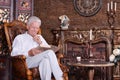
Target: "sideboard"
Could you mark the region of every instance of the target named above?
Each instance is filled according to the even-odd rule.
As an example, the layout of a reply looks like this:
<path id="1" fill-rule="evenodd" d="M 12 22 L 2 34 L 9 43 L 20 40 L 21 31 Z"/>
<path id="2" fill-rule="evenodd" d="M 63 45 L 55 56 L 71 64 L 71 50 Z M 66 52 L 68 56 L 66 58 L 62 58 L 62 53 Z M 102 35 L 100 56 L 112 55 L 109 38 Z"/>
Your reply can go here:
<path id="1" fill-rule="evenodd" d="M 100 61 L 109 61 L 109 57 L 112 53 L 112 49 L 117 48 L 115 47 L 119 47 L 120 41 L 119 43 L 120 37 L 120 30 L 116 29 L 117 30 L 105 29 L 92 29 L 92 33 L 91 34 L 91 30 L 87 30 L 73 29 L 71 29 L 63 30 L 59 28 L 57 29 L 53 29 L 52 31 L 54 35 L 54 42 L 56 45 L 57 43 L 60 48 L 60 52 L 64 54 L 64 59 L 60 61 L 64 64 L 67 65 L 67 62 L 76 61 L 76 57 L 79 56 L 81 56 L 81 59 L 84 60 L 91 60 L 89 59 Z M 119 66 L 120 68 L 119 64 L 118 66 L 114 68 L 114 71 L 117 71 L 115 72 L 113 77 L 115 77 L 117 76 L 118 79 L 119 71 Z M 110 73 L 110 69 L 108 70 L 104 70 L 104 72 L 101 68 L 100 73 L 103 73 L 101 72 L 102 70 L 104 74 L 106 74 Z M 74 72 L 75 71 L 71 72 L 74 73 Z M 98 70 L 99 72 L 99 69 Z"/>

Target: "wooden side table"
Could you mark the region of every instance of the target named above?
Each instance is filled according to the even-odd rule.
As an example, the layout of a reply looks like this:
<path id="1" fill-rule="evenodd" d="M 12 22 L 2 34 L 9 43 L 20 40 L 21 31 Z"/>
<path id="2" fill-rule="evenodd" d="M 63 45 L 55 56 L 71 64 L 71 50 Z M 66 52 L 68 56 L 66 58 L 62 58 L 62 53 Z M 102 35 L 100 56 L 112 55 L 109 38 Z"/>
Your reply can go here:
<path id="1" fill-rule="evenodd" d="M 94 68 L 97 67 L 105 67 L 105 68 L 109 67 L 113 67 L 114 65 L 114 63 L 106 62 L 92 62 L 86 61 L 82 61 L 80 62 L 72 62 L 66 63 L 70 66 L 81 67 L 88 67 L 89 69 L 89 74 L 88 72 L 89 76 L 89 80 L 94 80 Z M 109 73 L 109 76 L 111 76 L 110 73 L 112 72 L 113 73 L 111 70 Z M 107 80 L 112 80 L 113 78 L 112 77 Z"/>
<path id="2" fill-rule="evenodd" d="M 114 67 L 114 73 L 113 71 L 114 75 L 113 77 L 114 79 L 115 80 L 120 80 L 120 62 L 118 62 L 117 66 Z"/>

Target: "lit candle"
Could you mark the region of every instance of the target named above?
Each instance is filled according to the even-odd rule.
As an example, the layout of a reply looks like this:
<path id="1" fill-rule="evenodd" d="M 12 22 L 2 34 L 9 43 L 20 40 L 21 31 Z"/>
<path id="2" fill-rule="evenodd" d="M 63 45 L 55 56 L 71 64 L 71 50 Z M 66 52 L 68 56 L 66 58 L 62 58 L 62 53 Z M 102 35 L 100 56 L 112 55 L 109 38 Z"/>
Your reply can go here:
<path id="1" fill-rule="evenodd" d="M 82 35 L 80 33 L 79 36 L 80 40 L 82 37 Z"/>
<path id="2" fill-rule="evenodd" d="M 107 3 L 107 10 L 109 13 L 110 8 L 109 10 L 109 3 Z"/>
<path id="3" fill-rule="evenodd" d="M 113 10 L 113 1 L 111 1 L 111 10 Z"/>
<path id="4" fill-rule="evenodd" d="M 90 40 L 92 40 L 92 29 L 90 29 Z"/>
<path id="5" fill-rule="evenodd" d="M 115 6 L 114 10 L 116 11 L 117 5 L 116 1 L 114 4 Z"/>

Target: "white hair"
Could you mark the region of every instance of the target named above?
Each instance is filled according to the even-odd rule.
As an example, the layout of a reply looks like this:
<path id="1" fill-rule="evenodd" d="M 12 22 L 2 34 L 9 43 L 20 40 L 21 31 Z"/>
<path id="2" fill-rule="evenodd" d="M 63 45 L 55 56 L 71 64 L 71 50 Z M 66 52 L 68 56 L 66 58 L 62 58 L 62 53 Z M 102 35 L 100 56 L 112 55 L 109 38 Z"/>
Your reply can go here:
<path id="1" fill-rule="evenodd" d="M 35 16 L 31 16 L 31 18 L 30 16 L 27 22 L 27 25 L 29 25 L 33 22 L 37 22 L 39 25 L 40 27 L 41 25 L 41 19 Z"/>

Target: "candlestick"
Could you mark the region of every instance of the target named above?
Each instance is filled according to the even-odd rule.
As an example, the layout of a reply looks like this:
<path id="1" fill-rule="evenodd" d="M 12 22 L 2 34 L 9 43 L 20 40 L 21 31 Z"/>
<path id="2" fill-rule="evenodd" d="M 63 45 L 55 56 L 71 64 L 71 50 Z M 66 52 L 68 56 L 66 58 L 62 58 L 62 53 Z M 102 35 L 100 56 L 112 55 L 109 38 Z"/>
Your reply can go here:
<path id="1" fill-rule="evenodd" d="M 116 12 L 117 4 L 115 1 L 111 1 L 110 3 L 107 3 L 107 11 L 108 19 L 108 23 L 109 23 L 112 28 L 115 21 L 115 18 L 114 20 Z"/>
<path id="2" fill-rule="evenodd" d="M 82 35 L 80 33 L 79 36 L 80 40 L 82 37 Z"/>
<path id="3" fill-rule="evenodd" d="M 116 1 L 114 4 L 115 6 L 114 10 L 116 11 L 117 5 Z"/>
<path id="4" fill-rule="evenodd" d="M 109 3 L 107 3 L 107 10 L 109 13 L 110 8 L 109 10 Z"/>
<path id="5" fill-rule="evenodd" d="M 111 1 L 111 10 L 113 10 L 113 1 Z"/>
<path id="6" fill-rule="evenodd" d="M 92 29 L 90 29 L 90 40 L 92 40 Z"/>

